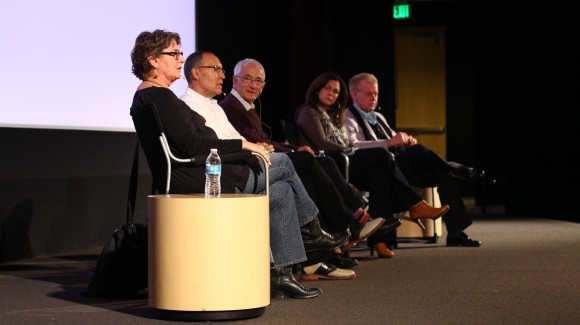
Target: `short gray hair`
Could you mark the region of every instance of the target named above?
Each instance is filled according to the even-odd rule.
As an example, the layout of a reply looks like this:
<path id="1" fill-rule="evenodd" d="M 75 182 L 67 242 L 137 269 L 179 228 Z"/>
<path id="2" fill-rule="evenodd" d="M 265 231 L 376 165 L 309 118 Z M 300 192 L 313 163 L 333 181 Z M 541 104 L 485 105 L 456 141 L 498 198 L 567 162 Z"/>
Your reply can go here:
<path id="1" fill-rule="evenodd" d="M 374 84 L 378 84 L 378 79 L 373 74 L 364 72 L 354 75 L 349 81 L 349 92 L 353 91 L 358 90 L 358 86 L 360 82 L 361 81 L 365 80 L 374 85 Z"/>
<path id="2" fill-rule="evenodd" d="M 264 80 L 265 78 L 265 70 L 262 64 L 258 61 L 254 59 L 248 58 L 247 58 L 240 61 L 235 65 L 233 73 L 236 76 L 238 76 L 241 70 L 247 65 L 257 65 L 264 73 Z"/>

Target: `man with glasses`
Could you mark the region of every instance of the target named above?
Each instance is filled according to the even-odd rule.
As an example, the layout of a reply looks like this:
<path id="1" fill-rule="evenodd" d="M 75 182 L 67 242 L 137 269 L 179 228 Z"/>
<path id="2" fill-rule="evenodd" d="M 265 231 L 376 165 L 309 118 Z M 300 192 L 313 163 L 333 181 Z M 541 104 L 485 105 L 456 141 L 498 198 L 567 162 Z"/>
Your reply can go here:
<path id="1" fill-rule="evenodd" d="M 290 180 L 286 183 L 272 183 L 270 189 L 270 243 L 275 266 L 277 262 L 281 266 L 271 269 L 271 296 L 276 297 L 290 296 L 296 298 L 311 298 L 320 294 L 321 290 L 305 288 L 292 276 L 292 267 L 287 263 L 281 265 L 279 261 L 290 255 L 290 259 L 304 261 L 300 256 L 302 250 L 306 255 L 336 249 L 347 243 L 348 234 L 333 236 L 322 230 L 318 218 L 318 209 L 309 197 L 304 188 L 289 159 L 282 154 L 272 153 L 265 149 L 264 154 L 269 155 L 272 165 L 264 167 L 269 169 L 270 179 L 283 177 Z M 219 59 L 213 52 L 195 52 L 186 59 L 184 66 L 184 73 L 189 86 L 185 93 L 181 98 L 198 117 L 202 119 L 207 132 L 214 133 L 221 139 L 243 139 L 228 122 L 220 106 L 212 98 L 222 92 L 223 81 L 225 77 L 223 68 Z M 300 226 L 300 231 L 303 247 L 296 247 L 290 233 L 283 227 L 287 222 L 287 218 L 297 213 Z M 243 192 L 252 192 L 252 187 L 255 189 L 251 176 Z M 261 172 L 260 167 L 252 169 L 256 176 Z M 281 243 L 293 245 L 289 251 Z M 241 247 L 232 247 L 232 254 Z M 176 141 L 180 141 L 180 135 L 176 135 Z M 280 203 L 289 200 L 293 201 L 286 204 Z M 235 190 L 239 193 L 243 191 L 239 189 Z M 182 118 L 190 118 L 189 115 Z"/>
<path id="2" fill-rule="evenodd" d="M 353 234 L 352 244 L 365 239 L 373 233 L 370 229 L 374 229 L 376 222 L 381 217 L 366 223 L 368 213 L 362 213 L 364 204 L 361 195 L 353 190 L 343 177 L 334 160 L 329 157 L 313 157 L 314 151 L 308 146 L 296 146 L 272 140 L 262 127 L 263 124 L 255 106 L 256 100 L 259 104 L 259 97 L 265 86 L 265 70 L 262 64 L 256 60 L 248 58 L 238 62 L 234 67 L 233 88 L 229 94 L 218 103 L 224 110 L 230 122 L 243 137 L 250 141 L 259 143 L 265 146 L 269 146 L 277 152 L 284 152 L 289 156 L 309 193 L 311 197 L 316 196 L 320 208 L 324 215 L 329 215 L 334 217 L 342 211 L 350 209 L 354 214 L 354 218 L 347 224 L 337 224 L 336 220 L 328 220 L 327 216 L 323 217 L 327 224 L 332 222 L 336 225 L 331 228 L 348 225 Z M 324 179 L 312 184 L 303 176 L 312 172 L 303 167 L 305 163 L 319 165 L 322 169 L 317 166 L 316 175 L 312 179 L 319 177 Z M 331 261 L 338 266 L 349 260 L 346 253 L 342 256 L 337 257 Z M 384 225 L 382 229 L 396 227 L 399 223 L 397 219 L 396 223 Z M 333 184 L 324 184 L 325 174 L 331 178 Z M 325 206 L 330 206 L 339 212 L 325 211 Z M 336 197 L 334 188 L 338 189 L 341 197 Z M 312 163 L 315 159 L 317 164 Z"/>
<path id="3" fill-rule="evenodd" d="M 404 132 L 395 132 L 389 125 L 383 115 L 375 111 L 378 105 L 378 97 L 379 91 L 377 78 L 369 73 L 359 73 L 351 78 L 349 82 L 349 90 L 352 102 L 347 111 L 345 123 L 350 142 L 357 148 L 367 148 L 382 147 L 391 151 L 394 155 L 396 162 L 410 184 L 419 187 L 437 187 L 440 198 L 442 204 L 451 206 L 450 210 L 443 217 L 447 230 L 447 246 L 479 247 L 482 243 L 469 237 L 463 232 L 472 222 L 463 202 L 461 194 L 454 178 L 477 180 L 484 178 L 484 172 L 461 164 L 447 161 L 427 147 L 417 143 L 415 138 Z"/>
<path id="4" fill-rule="evenodd" d="M 211 98 L 222 93 L 223 81 L 225 77 L 221 63 L 215 54 L 207 52 L 196 52 L 188 57 L 185 63 L 185 74 L 189 87 L 181 98 L 190 108 L 194 110 L 204 118 L 207 126 L 213 129 L 220 139 L 244 139 L 229 122 L 222 108 Z M 320 211 L 320 220 L 325 230 L 336 233 L 338 237 L 345 236 L 349 237 L 348 226 L 354 219 L 348 208 L 346 213 L 340 213 L 339 207 L 344 206 L 340 194 L 333 184 L 331 179 L 324 172 L 310 153 L 305 154 L 298 167 L 294 162 L 294 167 L 309 195 L 316 203 Z M 353 271 L 340 269 L 331 264 L 323 264 L 334 250 L 320 251 L 306 251 L 308 263 L 313 269 L 310 275 L 314 278 L 339 279 L 348 279 L 356 276 Z M 365 230 L 362 234 L 376 230 L 382 223 L 383 219 L 378 219 L 364 226 Z M 252 87 L 257 84 L 260 89 L 265 79 L 253 78 L 249 83 Z M 304 239 L 309 238 L 308 229 L 303 227 Z M 324 201 L 319 198 L 324 194 L 324 198 L 329 197 L 333 198 Z M 274 151 L 272 147 L 268 145 L 269 150 Z M 318 190 L 313 193 L 315 185 Z"/>

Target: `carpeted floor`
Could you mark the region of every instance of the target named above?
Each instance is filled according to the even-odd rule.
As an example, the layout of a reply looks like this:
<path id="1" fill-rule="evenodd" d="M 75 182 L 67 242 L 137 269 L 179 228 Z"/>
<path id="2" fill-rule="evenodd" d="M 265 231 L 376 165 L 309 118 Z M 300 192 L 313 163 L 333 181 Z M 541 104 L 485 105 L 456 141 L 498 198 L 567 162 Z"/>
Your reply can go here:
<path id="1" fill-rule="evenodd" d="M 469 235 L 484 242 L 481 248 L 465 248 L 445 247 L 445 238 L 440 238 L 438 244 L 424 244 L 412 243 L 400 244 L 393 259 L 380 259 L 369 256 L 368 251 L 356 251 L 351 254 L 359 259 L 361 265 L 354 267 L 358 277 L 352 280 L 304 282 L 308 286 L 323 288 L 324 294 L 318 298 L 306 300 L 285 299 L 272 301 L 263 316 L 241 321 L 219 322 L 223 324 L 235 323 L 254 324 L 531 324 L 580 324 L 580 282 L 578 271 L 580 264 L 580 224 L 553 220 L 502 216 L 479 216 L 469 230 Z M 173 322 L 159 319 L 154 309 L 148 307 L 146 298 L 134 300 L 108 300 L 82 297 L 79 293 L 85 289 L 98 254 L 98 247 L 87 251 L 65 256 L 40 258 L 4 264 L 0 264 L 0 324 L 160 324 Z"/>

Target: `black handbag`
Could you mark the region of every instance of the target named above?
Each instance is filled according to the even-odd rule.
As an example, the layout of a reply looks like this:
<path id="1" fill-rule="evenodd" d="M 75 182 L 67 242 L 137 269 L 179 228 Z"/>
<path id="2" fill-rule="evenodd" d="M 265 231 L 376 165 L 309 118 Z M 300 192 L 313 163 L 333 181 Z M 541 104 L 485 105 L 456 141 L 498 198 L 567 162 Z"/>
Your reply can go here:
<path id="1" fill-rule="evenodd" d="M 148 287 L 147 238 L 147 225 L 133 222 L 137 186 L 139 143 L 137 143 L 133 162 L 127 206 L 126 223 L 114 231 L 112 235 L 102 249 L 86 291 L 82 295 L 93 297 L 120 298 L 140 297 L 144 294 L 143 290 Z"/>

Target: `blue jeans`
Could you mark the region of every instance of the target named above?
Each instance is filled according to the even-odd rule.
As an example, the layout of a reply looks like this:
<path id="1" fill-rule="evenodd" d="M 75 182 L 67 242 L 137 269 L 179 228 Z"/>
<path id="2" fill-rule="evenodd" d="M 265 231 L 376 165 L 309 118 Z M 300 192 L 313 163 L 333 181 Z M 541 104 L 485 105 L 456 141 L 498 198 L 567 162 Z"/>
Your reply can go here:
<path id="1" fill-rule="evenodd" d="M 274 269 L 306 261 L 306 256 L 299 227 L 311 222 L 318 215 L 318 209 L 307 193 L 295 170 L 291 161 L 285 153 L 270 153 L 270 159 L 272 164 L 269 169 L 270 194 L 269 198 L 270 220 L 270 245 L 274 261 Z M 258 174 L 256 192 L 265 192 L 265 172 Z M 242 193 L 252 193 L 255 181 L 255 175 L 251 172 L 245 189 Z"/>

